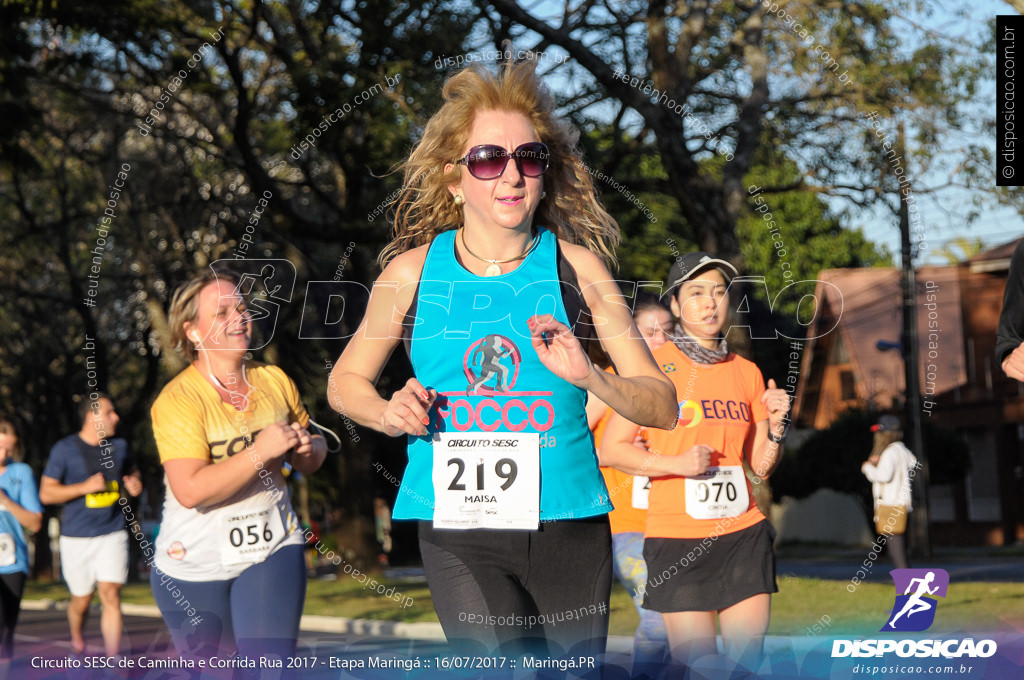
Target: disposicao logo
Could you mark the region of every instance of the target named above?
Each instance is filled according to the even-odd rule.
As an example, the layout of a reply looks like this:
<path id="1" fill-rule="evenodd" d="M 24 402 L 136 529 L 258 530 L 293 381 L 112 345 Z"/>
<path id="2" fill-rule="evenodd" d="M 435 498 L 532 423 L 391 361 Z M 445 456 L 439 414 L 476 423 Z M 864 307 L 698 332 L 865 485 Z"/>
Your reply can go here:
<path id="1" fill-rule="evenodd" d="M 891 618 L 879 631 L 919 632 L 927 630 L 934 621 L 937 603 L 933 596 L 945 598 L 949 583 L 949 574 L 943 569 L 896 569 L 889 572 L 897 592 Z"/>
<path id="2" fill-rule="evenodd" d="M 938 603 L 935 597 L 945 598 L 949 583 L 949 573 L 941 569 L 897 569 L 890 571 L 896 593 L 893 608 L 880 632 L 919 632 L 927 630 L 933 624 Z M 834 640 L 831 657 L 880 657 L 887 653 L 895 653 L 901 657 L 991 657 L 998 650 L 994 640 L 981 640 L 976 643 L 973 638 L 959 639 L 918 639 L 896 640 L 892 639 Z"/>

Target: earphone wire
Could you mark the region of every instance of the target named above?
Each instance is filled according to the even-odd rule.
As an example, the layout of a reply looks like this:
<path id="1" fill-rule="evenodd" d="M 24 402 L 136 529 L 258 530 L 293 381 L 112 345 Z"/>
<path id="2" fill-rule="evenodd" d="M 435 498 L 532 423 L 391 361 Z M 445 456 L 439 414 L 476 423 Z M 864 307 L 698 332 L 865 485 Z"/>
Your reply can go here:
<path id="1" fill-rule="evenodd" d="M 228 389 L 211 370 L 207 371 L 209 377 L 215 382 L 218 387 L 232 395 L 238 395 L 243 402 L 244 406 L 239 410 L 244 411 L 248 409 L 249 402 L 248 395 L 244 395 L 234 390 Z M 242 376 L 244 382 L 245 380 L 245 367 L 243 362 L 242 371 Z"/>
<path id="2" fill-rule="evenodd" d="M 340 437 L 332 430 L 319 423 L 309 416 L 309 422 L 315 426 L 320 433 L 325 434 L 329 434 L 337 444 L 333 449 L 328 446 L 327 453 L 336 453 L 341 450 L 342 444 Z M 209 377 L 223 390 L 232 394 L 238 393 L 227 388 L 212 371 L 208 371 Z M 243 399 L 247 399 L 247 395 L 241 395 Z M 243 381 L 244 379 L 244 367 L 243 363 Z"/>
<path id="3" fill-rule="evenodd" d="M 328 434 L 333 438 L 336 443 L 335 448 L 327 448 L 328 453 L 336 453 L 342 449 L 342 443 L 340 437 L 332 430 L 317 422 L 310 415 L 309 422 L 315 426 L 320 433 L 324 434 Z"/>

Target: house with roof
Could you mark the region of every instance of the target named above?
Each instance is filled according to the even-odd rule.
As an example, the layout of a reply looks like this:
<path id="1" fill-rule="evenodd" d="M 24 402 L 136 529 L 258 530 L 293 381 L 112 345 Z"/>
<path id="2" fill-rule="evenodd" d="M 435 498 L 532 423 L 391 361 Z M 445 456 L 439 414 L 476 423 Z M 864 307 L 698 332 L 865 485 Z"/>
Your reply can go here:
<path id="1" fill-rule="evenodd" d="M 970 445 L 971 469 L 961 482 L 928 487 L 932 541 L 938 545 L 1008 545 L 1024 540 L 1024 385 L 1005 376 L 994 358 L 995 336 L 1010 259 L 1019 239 L 976 255 L 956 265 L 923 267 L 916 270 L 916 319 L 923 418 L 957 431 Z M 792 421 L 796 428 L 825 429 L 849 408 L 883 411 L 899 409 L 904 401 L 905 375 L 899 345 L 902 326 L 900 271 L 896 267 L 822 270 L 817 285 L 818 313 L 809 328 L 802 359 Z"/>

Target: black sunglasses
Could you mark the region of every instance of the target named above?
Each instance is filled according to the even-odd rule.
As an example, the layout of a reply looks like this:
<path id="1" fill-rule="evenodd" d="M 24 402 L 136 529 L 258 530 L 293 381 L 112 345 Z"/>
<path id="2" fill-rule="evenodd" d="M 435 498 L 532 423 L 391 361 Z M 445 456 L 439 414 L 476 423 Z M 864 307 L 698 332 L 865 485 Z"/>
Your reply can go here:
<path id="1" fill-rule="evenodd" d="M 466 156 L 456 161 L 456 164 L 465 164 L 471 175 L 479 180 L 488 180 L 500 177 L 506 168 L 509 158 L 514 158 L 520 174 L 527 177 L 541 177 L 548 167 L 550 155 L 547 145 L 540 142 L 532 142 L 520 145 L 511 154 L 499 145 L 481 145 L 471 148 Z"/>

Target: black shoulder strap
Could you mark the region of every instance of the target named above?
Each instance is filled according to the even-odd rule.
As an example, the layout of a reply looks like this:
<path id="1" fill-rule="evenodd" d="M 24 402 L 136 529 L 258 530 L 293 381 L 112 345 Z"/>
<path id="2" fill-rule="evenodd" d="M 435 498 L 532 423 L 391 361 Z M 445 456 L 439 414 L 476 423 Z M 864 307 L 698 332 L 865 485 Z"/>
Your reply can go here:
<path id="1" fill-rule="evenodd" d="M 558 273 L 563 304 L 568 317 L 569 324 L 574 334 L 580 341 L 584 351 L 589 351 L 591 341 L 596 338 L 593 316 L 585 300 L 580 287 L 577 273 L 563 253 L 560 246 L 556 241 Z"/>
<path id="2" fill-rule="evenodd" d="M 416 321 L 416 316 L 418 300 L 419 281 L 418 280 L 413 295 L 413 299 L 402 321 L 403 331 L 403 342 L 407 355 L 411 360 L 411 344 L 413 331 Z"/>

